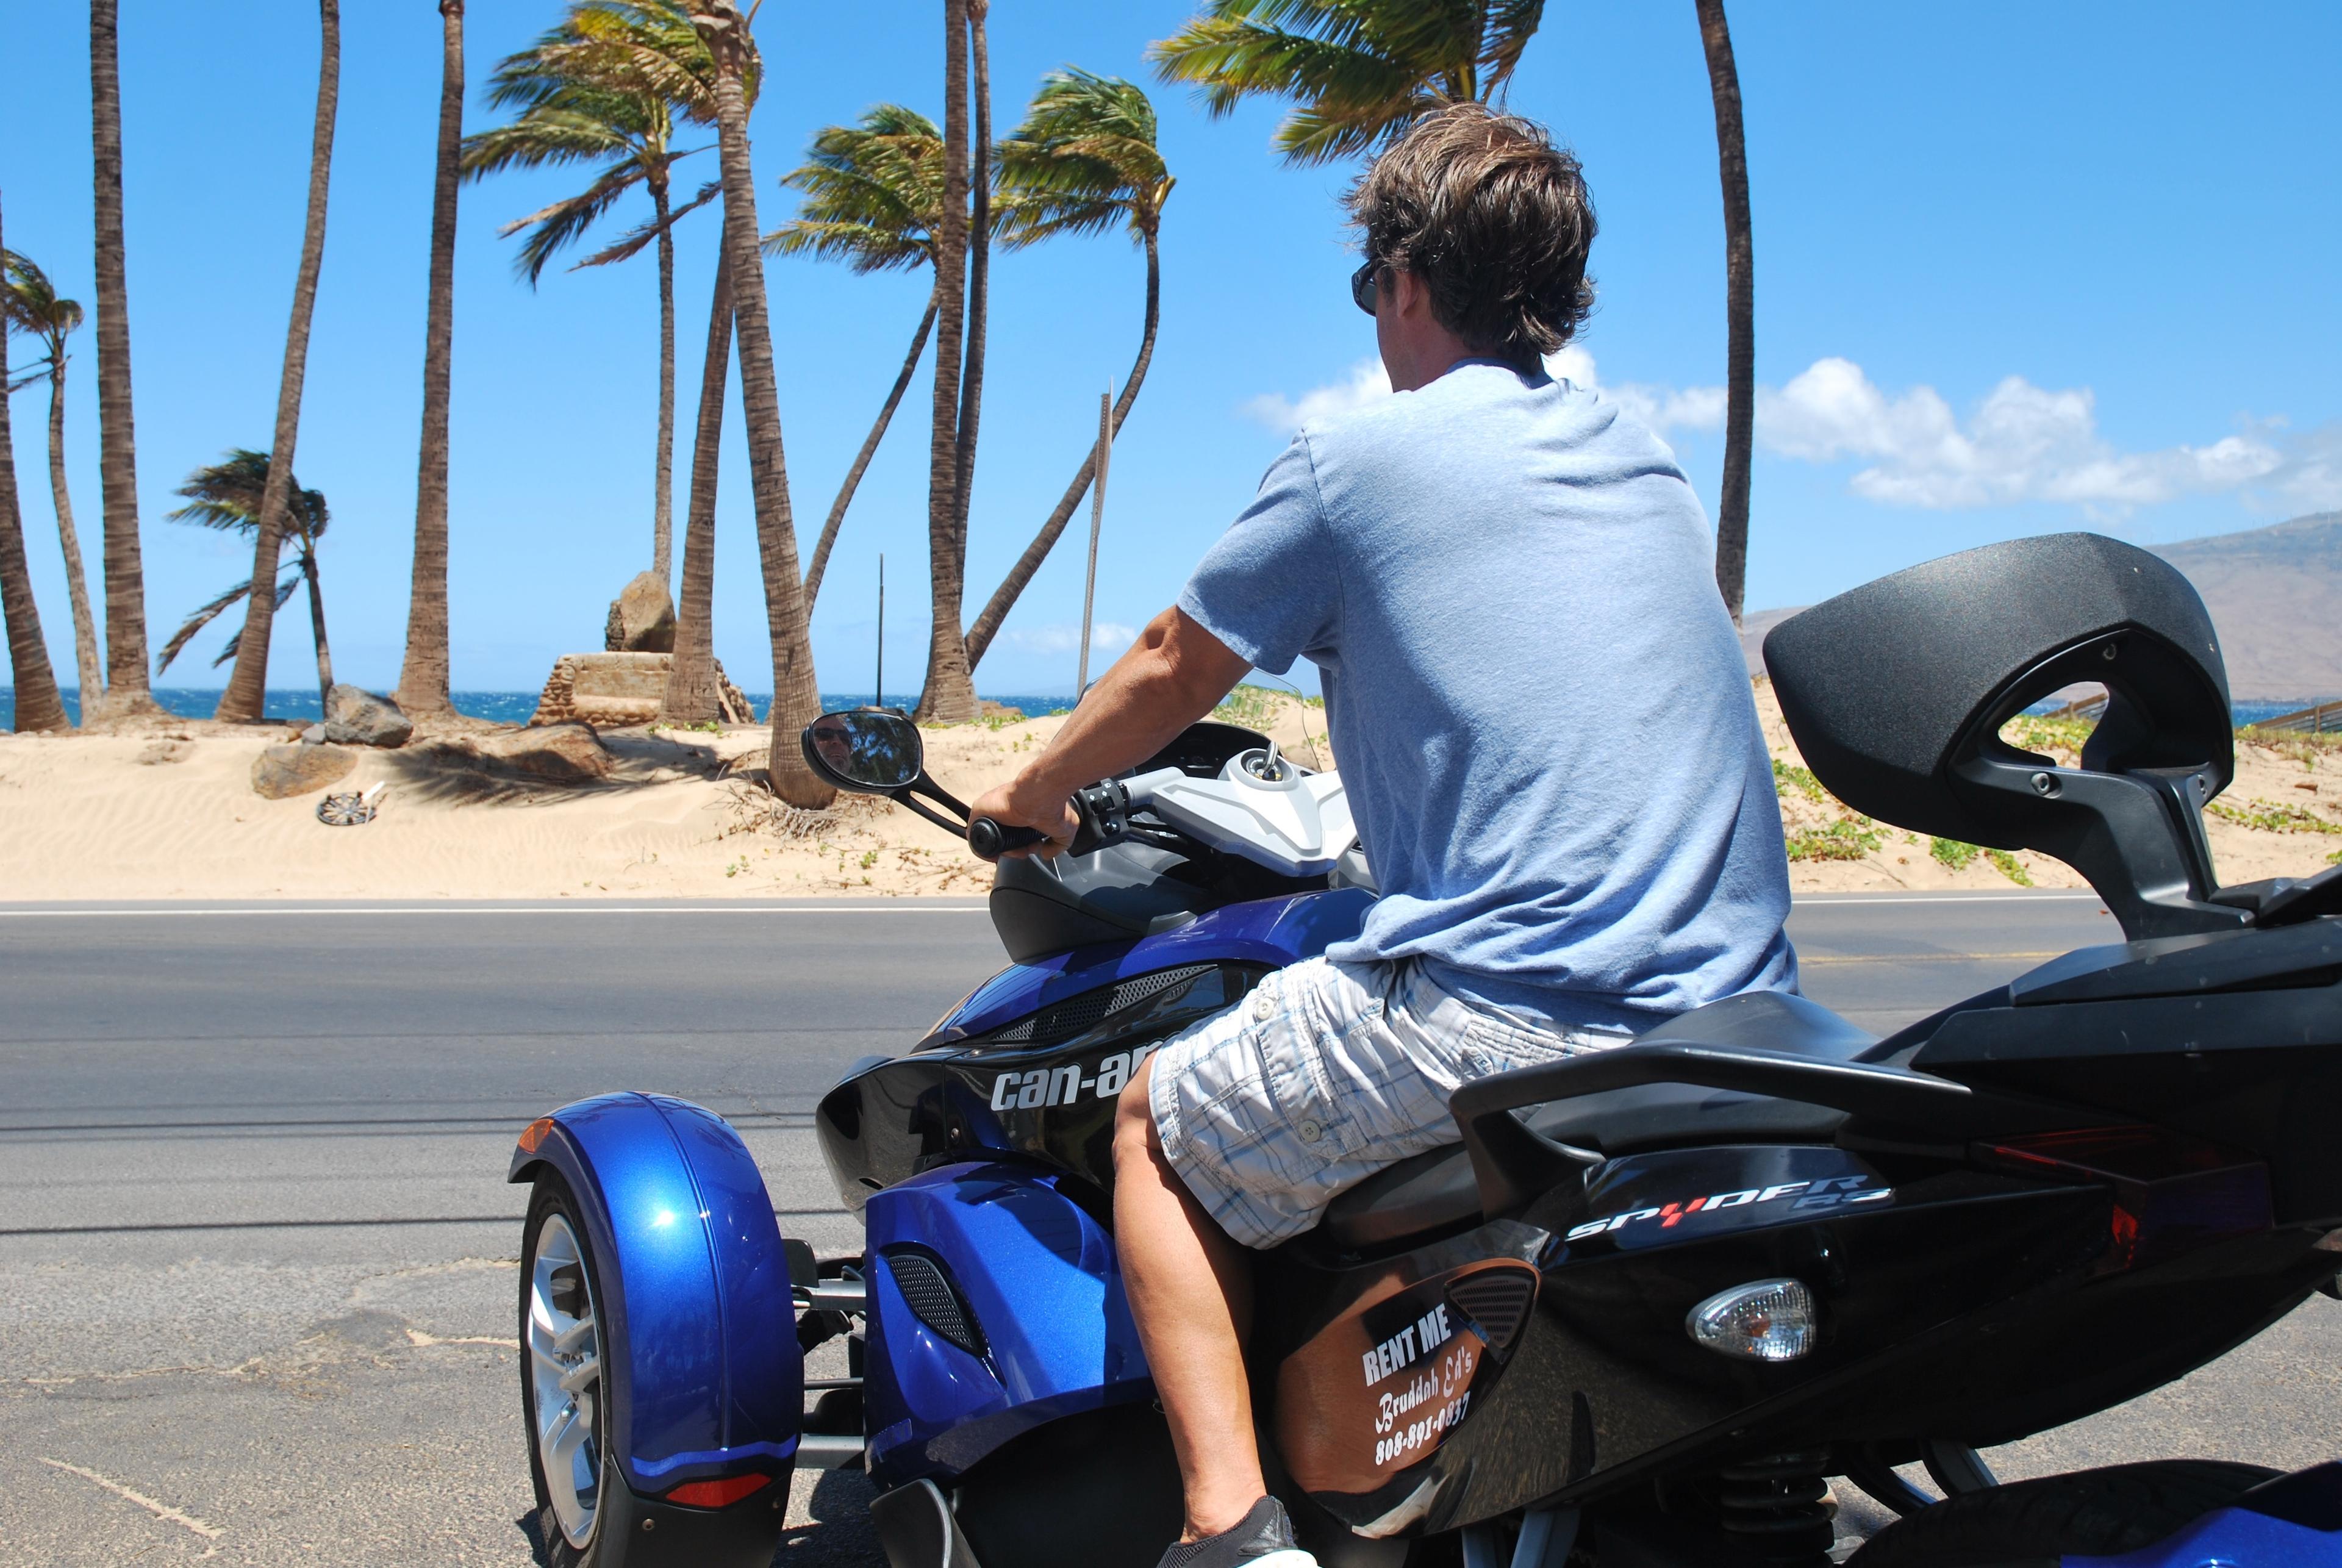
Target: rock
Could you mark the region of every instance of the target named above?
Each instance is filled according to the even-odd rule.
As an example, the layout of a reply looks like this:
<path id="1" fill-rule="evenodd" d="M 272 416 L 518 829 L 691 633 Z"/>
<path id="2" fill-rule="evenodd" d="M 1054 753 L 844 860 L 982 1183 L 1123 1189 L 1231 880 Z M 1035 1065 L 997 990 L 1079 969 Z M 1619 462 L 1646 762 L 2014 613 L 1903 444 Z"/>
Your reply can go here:
<path id="1" fill-rule="evenodd" d="M 311 744 L 325 744 L 327 738 L 325 725 L 322 723 L 311 724 L 300 730 L 297 736 L 300 741 Z"/>
<path id="2" fill-rule="evenodd" d="M 185 740 L 179 738 L 165 738 L 150 744 L 134 759 L 138 765 L 162 765 L 180 763 L 185 760 L 192 749 Z"/>
<path id="3" fill-rule="evenodd" d="M 390 699 L 365 692 L 354 686 L 337 684 L 329 691 L 322 737 L 323 742 L 395 748 L 405 744 L 414 733 L 414 725 Z"/>
<path id="4" fill-rule="evenodd" d="M 676 634 L 676 607 L 666 583 L 655 573 L 645 572 L 633 578 L 611 604 L 606 624 L 606 651 L 613 653 L 672 653 Z"/>
<path id="5" fill-rule="evenodd" d="M 355 767 L 355 754 L 344 747 L 327 744 L 279 744 L 265 748 L 254 762 L 251 776 L 253 791 L 267 799 L 281 800 L 323 789 L 346 776 Z"/>
<path id="6" fill-rule="evenodd" d="M 541 693 L 539 704 L 529 723 L 537 727 L 579 720 L 604 729 L 649 724 L 657 717 L 664 701 L 673 657 L 667 653 L 621 652 L 565 655 L 557 661 Z M 754 723 L 753 711 L 746 695 L 731 684 L 718 662 L 715 669 L 722 718 L 733 723 Z"/>
<path id="7" fill-rule="evenodd" d="M 1022 709 L 987 699 L 981 699 L 978 704 L 978 714 L 981 718 L 1000 719 L 1015 722 L 1021 721 L 1028 717 Z"/>
<path id="8" fill-rule="evenodd" d="M 477 738 L 471 747 L 481 759 L 506 770 L 557 782 L 595 782 L 608 777 L 613 761 L 590 724 L 570 722 Z"/>

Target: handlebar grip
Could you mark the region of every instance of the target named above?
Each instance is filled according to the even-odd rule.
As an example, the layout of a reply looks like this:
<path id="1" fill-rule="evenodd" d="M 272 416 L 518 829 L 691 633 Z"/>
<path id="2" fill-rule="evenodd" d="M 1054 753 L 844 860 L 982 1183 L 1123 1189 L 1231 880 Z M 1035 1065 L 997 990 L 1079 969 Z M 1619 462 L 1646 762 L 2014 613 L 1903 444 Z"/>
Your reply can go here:
<path id="1" fill-rule="evenodd" d="M 1046 835 L 1030 827 L 1008 826 L 988 817 L 976 817 L 969 824 L 966 837 L 972 852 L 984 861 L 996 863 L 1006 852 L 1031 847 L 1046 842 Z"/>

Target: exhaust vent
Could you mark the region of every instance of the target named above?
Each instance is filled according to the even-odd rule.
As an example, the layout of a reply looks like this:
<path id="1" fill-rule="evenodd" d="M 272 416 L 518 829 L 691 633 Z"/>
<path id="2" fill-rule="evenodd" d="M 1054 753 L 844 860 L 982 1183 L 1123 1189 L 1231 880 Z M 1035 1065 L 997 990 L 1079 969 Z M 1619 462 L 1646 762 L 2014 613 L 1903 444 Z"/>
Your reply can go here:
<path id="1" fill-rule="evenodd" d="M 1445 1294 L 1450 1306 L 1471 1322 L 1498 1357 L 1508 1354 L 1527 1318 L 1535 1299 L 1539 1277 L 1535 1269 L 1523 1265 L 1502 1265 L 1477 1270 L 1448 1284 Z"/>
<path id="2" fill-rule="evenodd" d="M 1212 971 L 1212 964 L 1197 964 L 1156 972 L 1086 992 L 1046 1008 L 987 1039 L 986 1044 L 1053 1044 L 1080 1034 L 1109 1016 L 1176 987 L 1183 987 Z"/>
<path id="3" fill-rule="evenodd" d="M 904 1300 L 915 1316 L 940 1337 L 979 1358 L 988 1353 L 980 1323 L 937 1263 L 922 1252 L 905 1250 L 881 1253 Z"/>

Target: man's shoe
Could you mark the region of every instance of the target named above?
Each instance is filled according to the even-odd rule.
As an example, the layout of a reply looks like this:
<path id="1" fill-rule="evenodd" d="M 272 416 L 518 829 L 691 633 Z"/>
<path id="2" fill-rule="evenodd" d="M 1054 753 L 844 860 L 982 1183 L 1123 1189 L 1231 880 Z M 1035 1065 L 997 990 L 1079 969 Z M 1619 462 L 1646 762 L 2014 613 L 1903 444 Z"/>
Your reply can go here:
<path id="1" fill-rule="evenodd" d="M 1271 1497 L 1264 1497 L 1229 1531 L 1192 1543 L 1176 1543 L 1167 1550 L 1158 1568 L 1319 1568 L 1315 1556 L 1296 1546 L 1290 1521 L 1281 1503 Z"/>

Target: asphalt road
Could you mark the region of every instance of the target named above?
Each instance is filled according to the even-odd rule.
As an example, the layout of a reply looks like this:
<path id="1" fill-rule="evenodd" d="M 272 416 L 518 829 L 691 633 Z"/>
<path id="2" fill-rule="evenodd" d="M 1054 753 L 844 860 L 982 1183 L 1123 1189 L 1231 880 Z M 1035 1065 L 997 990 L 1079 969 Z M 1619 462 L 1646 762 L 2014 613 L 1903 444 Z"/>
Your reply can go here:
<path id="1" fill-rule="evenodd" d="M 853 1058 L 901 1046 L 1003 960 L 977 904 L 903 901 L 831 905 L 0 906 L 0 1564 L 164 1563 L 211 1555 L 225 1563 L 526 1563 L 534 1559 L 511 1344 L 522 1191 L 502 1182 L 515 1131 L 549 1106 L 613 1087 L 651 1088 L 691 1097 L 732 1119 L 756 1152 L 786 1229 L 828 1252 L 856 1243 L 813 1147 L 811 1105 Z M 1813 898 L 1794 917 L 1809 994 L 1881 1034 L 2081 944 L 2116 939 L 2112 923 L 2087 896 Z M 2342 1307 L 2318 1298 L 2229 1359 L 2139 1402 L 1990 1456 L 2009 1475 L 2185 1453 L 2297 1465 L 2333 1457 L 2342 1383 Z M 858 1476 L 800 1479 L 781 1563 L 873 1564 Z"/>

